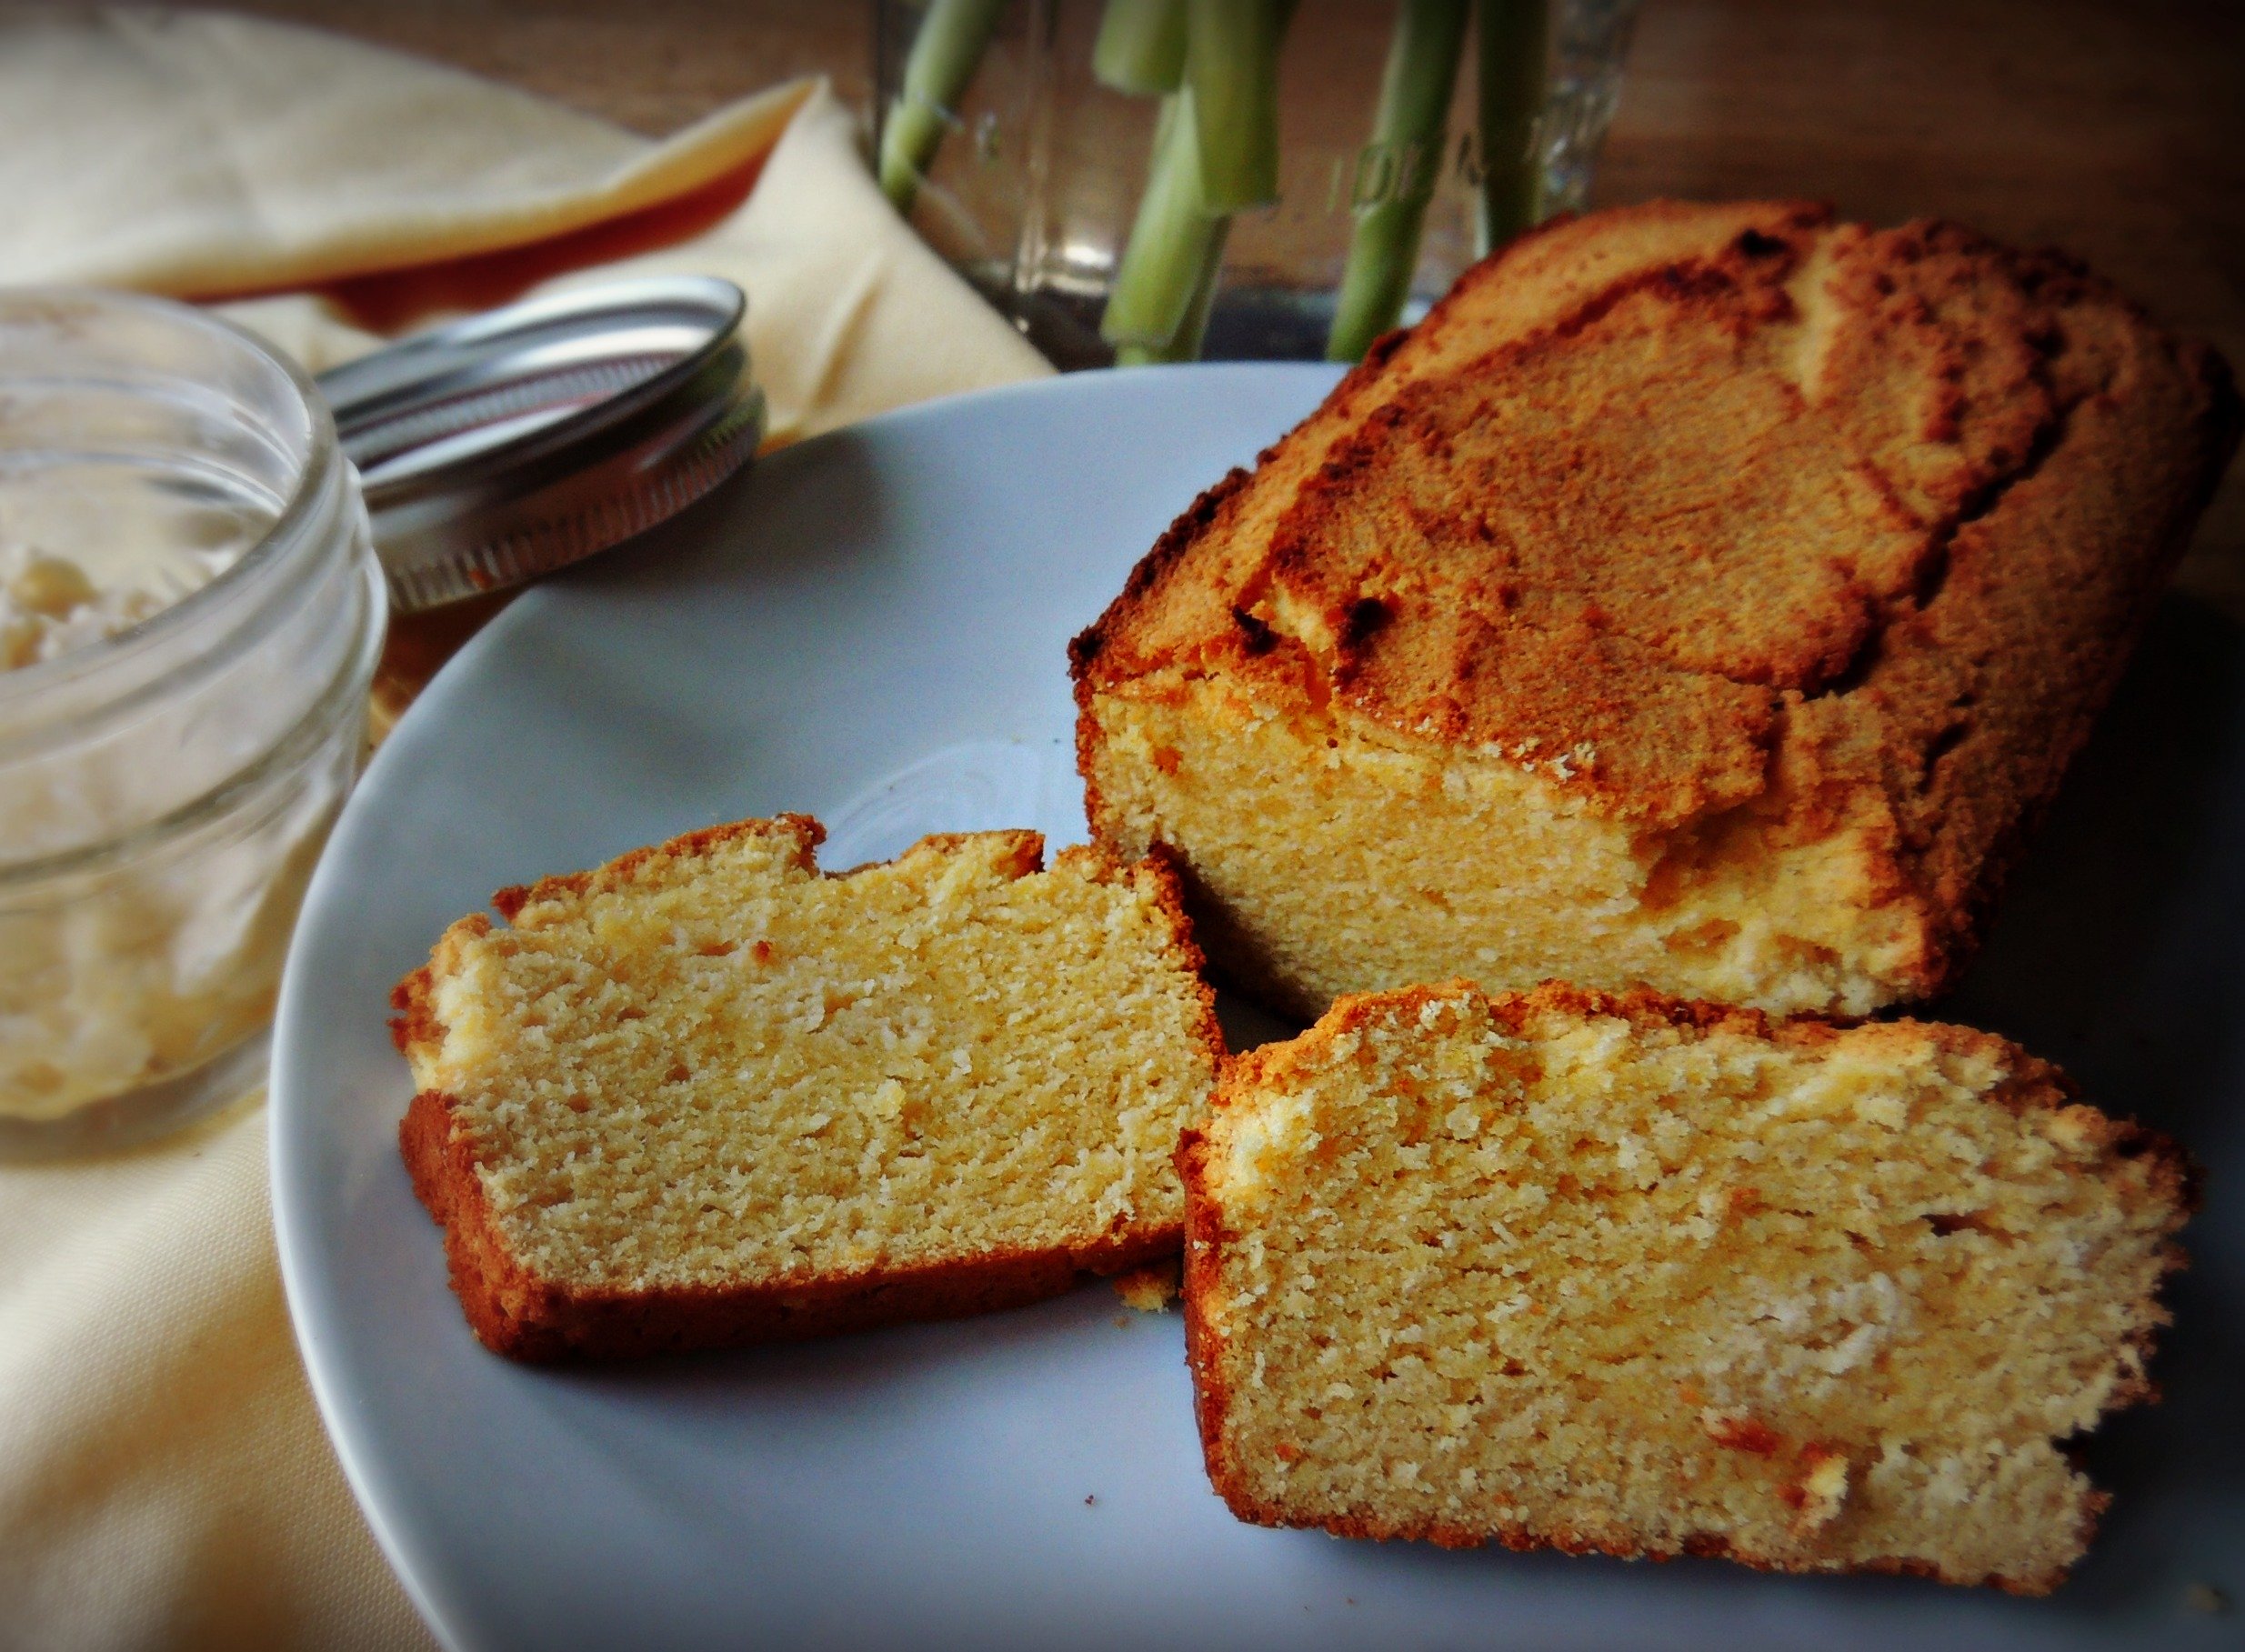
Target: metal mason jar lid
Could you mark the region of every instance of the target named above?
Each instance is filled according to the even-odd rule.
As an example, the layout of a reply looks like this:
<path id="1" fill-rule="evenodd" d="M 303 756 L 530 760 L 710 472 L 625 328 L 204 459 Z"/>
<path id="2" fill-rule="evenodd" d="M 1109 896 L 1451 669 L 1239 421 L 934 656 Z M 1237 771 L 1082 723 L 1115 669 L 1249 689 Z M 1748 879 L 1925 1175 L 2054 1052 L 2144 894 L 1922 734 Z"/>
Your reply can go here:
<path id="1" fill-rule="evenodd" d="M 356 465 L 395 609 L 406 613 L 515 585 L 580 559 L 655 526 L 708 492 L 752 456 L 764 431 L 764 405 L 740 332 L 746 299 L 733 284 L 711 277 L 657 277 L 604 283 L 526 302 L 419 335 L 318 375 L 345 452 Z"/>

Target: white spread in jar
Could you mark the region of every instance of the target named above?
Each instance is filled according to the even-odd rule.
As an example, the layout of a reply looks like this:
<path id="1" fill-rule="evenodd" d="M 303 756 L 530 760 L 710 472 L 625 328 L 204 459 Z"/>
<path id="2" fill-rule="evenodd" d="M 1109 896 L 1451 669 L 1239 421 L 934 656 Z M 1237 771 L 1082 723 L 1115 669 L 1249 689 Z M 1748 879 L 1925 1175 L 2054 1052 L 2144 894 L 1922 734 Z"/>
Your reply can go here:
<path id="1" fill-rule="evenodd" d="M 336 530 L 362 546 L 321 576 L 318 599 L 292 603 L 275 580 L 271 626 L 243 623 L 260 597 L 239 589 L 126 656 L 110 643 L 217 582 L 274 528 L 281 502 L 198 473 L 144 463 L 84 466 L 63 463 L 0 466 L 0 1120 L 46 1121 L 200 1072 L 268 1021 L 293 917 L 317 853 L 356 771 L 365 696 L 333 691 L 364 647 L 363 529 L 354 499 Z M 117 717 L 98 712 L 40 738 L 37 705 L 75 686 L 36 669 L 69 656 L 105 683 L 121 672 L 138 708 Z M 308 717 L 330 716 L 334 725 L 286 770 L 265 774 L 259 765 Z M 31 731 L 32 746 L 8 750 L 8 735 Z"/>
<path id="2" fill-rule="evenodd" d="M 35 666 L 136 626 L 200 589 L 238 559 L 271 522 L 273 514 L 194 496 L 202 491 L 125 487 L 88 499 L 87 479 L 47 466 L 0 487 L 0 672 Z"/>
<path id="3" fill-rule="evenodd" d="M 267 811 L 134 856 L 109 873 L 69 879 L 58 889 L 0 899 L 0 1116 L 48 1117 L 189 1071 L 256 1029 L 267 1018 L 294 908 L 352 768 L 347 746 L 339 760 L 316 765 Z M 133 466 L 94 477 L 53 466 L 18 468 L 0 484 L 0 673 L 17 672 L 102 643 L 148 620 L 209 584 L 259 541 L 277 515 L 266 499 L 219 496 L 202 480 Z M 303 697 L 278 659 L 269 668 L 240 670 L 227 693 L 181 696 L 135 728 L 136 737 L 58 751 L 0 786 L 0 862 L 77 842 L 100 843 L 162 817 L 173 805 L 250 763 L 276 733 L 250 707 Z M 202 730 L 163 731 L 175 718 L 200 722 Z"/>
<path id="4" fill-rule="evenodd" d="M 115 636 L 163 611 L 220 570 L 212 566 L 190 586 L 158 588 L 139 585 L 98 588 L 77 563 L 25 547 L 0 545 L 0 669 L 17 669 L 48 661 L 84 645 Z"/>

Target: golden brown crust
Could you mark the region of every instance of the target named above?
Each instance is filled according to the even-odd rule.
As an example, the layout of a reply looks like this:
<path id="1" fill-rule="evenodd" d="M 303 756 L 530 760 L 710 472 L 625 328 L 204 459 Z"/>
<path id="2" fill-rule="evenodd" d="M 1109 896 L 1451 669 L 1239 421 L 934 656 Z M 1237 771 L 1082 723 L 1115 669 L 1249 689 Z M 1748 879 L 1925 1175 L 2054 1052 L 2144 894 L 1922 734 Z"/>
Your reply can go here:
<path id="1" fill-rule="evenodd" d="M 1842 1567 L 1794 1567 L 1739 1551 L 1721 1535 L 1697 1535 L 1673 1549 L 1617 1542 L 1593 1534 L 1501 1524 L 1485 1529 L 1431 1519 L 1386 1520 L 1371 1515 L 1305 1516 L 1257 1495 L 1252 1477 L 1232 1458 L 1225 1417 L 1232 1399 L 1226 1372 L 1224 1333 L 1216 1317 L 1225 1247 L 1240 1237 L 1226 1226 L 1208 1172 L 1209 1138 L 1204 1127 L 1184 1131 L 1176 1157 L 1186 1200 L 1183 1307 L 1198 1425 L 1211 1486 L 1239 1518 L 1260 1525 L 1322 1529 L 1345 1537 L 1428 1541 L 1443 1547 L 1501 1547 L 1667 1561 L 1679 1554 L 1724 1558 L 1764 1571 L 1830 1570 L 1941 1577 L 1939 1568 L 1923 1560 L 1891 1557 Z M 1640 1027 L 1674 1027 L 1698 1036 L 1716 1032 L 1808 1046 L 1829 1042 L 1851 1024 L 1819 1016 L 1771 1017 L 1758 1010 L 1676 998 L 1646 988 L 1608 993 L 1550 981 L 1526 992 L 1489 995 L 1467 979 L 1342 997 L 1302 1036 L 1227 1059 L 1213 1106 L 1222 1111 L 1244 1093 L 1268 1087 L 1284 1071 L 1315 1065 L 1334 1040 L 1383 1021 L 1413 1020 L 1426 1004 L 1478 996 L 1498 1026 L 1517 1036 L 1543 1016 L 1617 1016 Z M 2074 1145 L 2115 1158 L 2147 1161 L 2142 1196 L 2170 1209 L 2172 1231 L 2198 1206 L 2197 1171 L 2176 1142 L 2160 1133 L 2078 1103 L 2076 1088 L 2060 1070 L 1998 1036 L 1955 1025 L 1900 1019 L 1867 1025 L 1933 1040 L 1948 1052 L 1997 1057 L 2009 1076 L 1989 1100 L 2014 1112 L 2035 1108 L 2064 1112 Z M 2044 1575 L 1987 1577 L 1989 1587 L 2026 1597 L 2048 1594 L 2065 1580 L 2062 1568 Z M 2140 1379 L 2118 1386 L 2105 1401 L 2106 1413 L 2160 1397 L 2154 1384 Z M 2140 1370 L 2165 1315 L 2127 1337 Z M 2098 1492 L 2089 1501 L 2080 1538 L 2085 1548 L 2110 1497 Z M 2188 1266 L 2186 1253 L 2170 1243 L 2162 1255 L 2169 1273 Z M 1789 1445 L 1772 1437 L 1732 1443 L 1768 1453 Z"/>
<path id="2" fill-rule="evenodd" d="M 957 1317 L 1023 1306 L 1066 1292 L 1086 1277 L 1121 1274 L 1178 1252 L 1183 1233 L 1178 1224 L 1143 1224 L 1112 1232 L 1093 1244 L 1043 1250 L 1008 1250 L 935 1266 L 826 1275 L 733 1288 L 584 1289 L 537 1277 L 513 1254 L 491 1215 L 478 1171 L 478 1145 L 455 1117 L 455 1099 L 435 1089 L 416 1094 L 399 1126 L 399 1146 L 417 1197 L 445 1231 L 449 1278 L 473 1331 L 493 1351 L 531 1363 L 611 1358 L 814 1337 L 905 1322 Z M 509 922 L 536 904 L 615 889 L 750 835 L 792 837 L 799 864 L 808 870 L 826 829 L 810 816 L 786 815 L 708 827 L 627 853 L 598 867 L 498 891 L 492 903 Z M 1172 957 L 1194 980 L 1198 1008 L 1190 1035 L 1215 1068 L 1228 1053 L 1172 856 L 1159 851 L 1133 865 L 1092 844 L 1061 850 L 1060 858 L 1099 881 L 1143 880 L 1169 926 Z M 435 980 L 456 940 L 489 933 L 490 920 L 475 914 L 451 926 L 433 951 L 432 962 L 401 978 L 391 993 L 393 1042 L 408 1058 L 434 1056 L 446 1032 L 433 1001 Z M 998 869 L 1019 878 L 1042 869 L 1043 838 L 1027 830 L 1014 833 Z M 969 835 L 931 833 L 906 853 L 948 852 Z"/>
<path id="3" fill-rule="evenodd" d="M 758 836 L 794 840 L 797 863 L 808 868 L 817 847 L 826 837 L 823 825 L 809 816 L 785 813 L 767 819 L 755 818 L 699 828 L 651 846 L 635 848 L 589 871 L 546 876 L 530 886 L 512 886 L 494 893 L 490 903 L 510 925 L 525 906 L 536 903 L 613 891 L 657 876 L 668 863 L 702 856 L 726 844 Z"/>
<path id="4" fill-rule="evenodd" d="M 1208 1308 L 1217 1297 L 1223 1245 L 1232 1236 L 1223 1228 L 1220 1214 L 1207 1188 L 1205 1167 L 1209 1143 L 1202 1126 L 1188 1126 L 1181 1134 L 1175 1161 L 1186 1195 L 1181 1285 L 1188 1364 L 1192 1377 L 1196 1419 L 1212 1486 L 1240 1517 L 1268 1525 L 1278 1523 L 1250 1511 L 1256 1505 L 1229 1459 L 1223 1424 L 1230 1393 L 1224 1374 L 1224 1338 Z"/>
<path id="5" fill-rule="evenodd" d="M 1192 980 L 1198 1010 L 1192 1031 L 1194 1041 L 1209 1058 L 1212 1071 L 1220 1072 L 1229 1053 L 1216 1006 L 1216 993 L 1208 977 L 1208 960 L 1196 937 L 1193 920 L 1188 907 L 1180 864 L 1176 855 L 1157 844 L 1136 867 L 1156 883 L 1156 905 L 1170 925 L 1170 948 L 1177 967 Z M 1131 869 L 1097 844 L 1073 846 L 1061 852 L 1063 856 L 1096 856 L 1107 866 L 1123 872 Z M 1171 1248 L 1181 1243 L 1181 1230 Z"/>
<path id="6" fill-rule="evenodd" d="M 432 1050 L 441 1042 L 445 1028 L 431 1002 L 433 978 L 430 967 L 425 965 L 409 973 L 393 987 L 389 1002 L 395 1013 L 388 1023 L 394 1045 L 400 1054 L 412 1058 L 417 1051 Z"/>
<path id="7" fill-rule="evenodd" d="M 1072 651 L 1089 814 L 1102 839 L 1127 839 L 1101 794 L 1096 697 L 1206 674 L 1237 681 L 1260 701 L 1318 715 L 1328 706 L 1443 747 L 1528 759 L 1593 811 L 1654 831 L 1699 830 L 1729 809 L 1780 807 L 1792 836 L 1811 840 L 1847 825 L 1873 847 L 1872 882 L 1928 914 L 1927 950 L 1908 989 L 1929 996 L 1961 967 L 2008 863 L 2090 729 L 2239 437 L 2240 401 L 2219 356 L 2161 334 L 2127 300 L 2060 254 L 2017 252 L 1937 222 L 1873 232 L 1799 202 L 1699 206 L 1657 202 L 1545 228 L 1476 267 L 1408 337 L 1356 371 L 1248 476 L 1231 476 L 1185 514 Z"/>

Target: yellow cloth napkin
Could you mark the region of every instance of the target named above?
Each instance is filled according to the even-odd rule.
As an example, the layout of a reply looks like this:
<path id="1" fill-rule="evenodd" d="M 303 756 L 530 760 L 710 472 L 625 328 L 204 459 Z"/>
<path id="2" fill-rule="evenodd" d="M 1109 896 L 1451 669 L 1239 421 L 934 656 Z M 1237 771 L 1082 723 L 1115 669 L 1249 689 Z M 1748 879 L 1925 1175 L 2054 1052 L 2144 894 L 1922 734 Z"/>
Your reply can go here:
<path id="1" fill-rule="evenodd" d="M 780 88 L 791 113 L 745 203 L 705 233 L 676 245 L 554 277 L 527 289 L 533 293 L 631 274 L 688 273 L 725 275 L 749 295 L 747 331 L 754 375 L 767 395 L 769 443 L 793 441 L 916 401 L 1050 373 L 1050 365 L 904 225 L 875 187 L 857 147 L 855 121 L 822 83 Z M 330 299 L 293 295 L 220 305 L 219 312 L 260 332 L 318 370 L 370 347 L 380 339 L 352 325 Z"/>
<path id="2" fill-rule="evenodd" d="M 424 1647 L 433 1643 L 378 1553 L 349 1494 L 314 1408 L 282 1300 L 270 1225 L 264 1106 L 253 1101 L 184 1139 L 111 1160 L 0 1171 L 0 1646 L 28 1648 L 205 1647 Z"/>
<path id="3" fill-rule="evenodd" d="M 800 83 L 747 100 L 660 145 L 505 87 L 313 31 L 205 14 L 0 15 L 0 281 L 95 281 L 189 295 L 276 288 L 501 250 L 661 205 L 766 159 L 747 198 L 692 240 L 607 266 L 725 274 L 749 293 L 751 352 L 780 438 L 808 435 L 894 405 L 1050 370 L 887 210 L 856 151 L 853 123 L 821 85 Z M 431 1642 L 370 1539 L 315 1414 L 282 1302 L 270 1225 L 264 1107 L 253 1102 L 185 1137 L 115 1159 L 0 1169 L 0 1647 L 426 1647 Z M 376 342 L 327 298 L 279 295 L 226 308 L 320 366 Z"/>
<path id="4" fill-rule="evenodd" d="M 310 29 L 220 14 L 118 9 L 88 15 L 54 13 L 12 19 L 0 56 L 0 104 L 8 140 L 0 150 L 0 195 L 9 222 L 0 245 L 0 283 L 98 283 L 194 296 L 291 286 L 521 245 L 669 200 L 720 177 L 768 150 L 804 88 L 792 86 L 730 106 L 663 144 L 466 74 Z"/>

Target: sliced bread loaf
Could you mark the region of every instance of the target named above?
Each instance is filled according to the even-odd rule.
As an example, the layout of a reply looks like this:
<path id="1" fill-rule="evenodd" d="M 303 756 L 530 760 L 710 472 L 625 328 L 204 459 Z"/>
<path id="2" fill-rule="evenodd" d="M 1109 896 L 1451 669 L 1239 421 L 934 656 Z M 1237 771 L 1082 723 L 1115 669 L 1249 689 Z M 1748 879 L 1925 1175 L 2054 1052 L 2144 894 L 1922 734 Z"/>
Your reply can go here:
<path id="1" fill-rule="evenodd" d="M 1067 849 L 1045 871 L 1037 834 L 1004 832 L 926 839 L 896 861 L 827 876 L 816 868 L 817 822 L 787 816 L 714 828 L 494 897 L 506 924 L 464 917 L 394 994 L 394 1031 L 418 1087 L 400 1135 L 419 1196 L 445 1227 L 454 1285 L 476 1334 L 495 1350 L 526 1358 L 623 1355 L 777 1338 L 1014 1306 L 1140 1263 L 1178 1246 L 1183 1198 L 1170 1159 L 1183 1123 L 1208 1096 L 1222 1044 L 1171 872 L 1158 857 L 1127 866 L 1095 849 Z"/>
<path id="2" fill-rule="evenodd" d="M 1232 1062 L 1207 1126 L 1186 1133 L 1188 1327 L 1207 1460 L 1215 1486 L 1244 1519 L 1360 1536 L 1655 1556 L 1709 1552 L 1785 1571 L 1900 1570 L 2035 1593 L 2051 1588 L 2083 1550 L 2103 1497 L 2065 1457 L 2060 1442 L 2150 1390 L 2143 1368 L 2188 1197 L 2182 1161 L 2169 1142 L 2074 1102 L 2060 1074 L 1995 1036 L 1909 1021 L 1841 1028 L 1638 994 L 1612 997 L 1555 986 L 1492 999 L 1463 982 L 1344 999 L 1308 1034 Z"/>
<path id="3" fill-rule="evenodd" d="M 2164 334 L 2114 289 L 2060 255 L 2012 251 L 1950 225 L 1872 230 L 1795 202 L 1649 203 L 1542 226 L 1469 271 L 1418 325 L 1379 345 L 1311 417 L 1178 518 L 1074 649 L 1079 757 L 1095 836 L 1127 857 L 1161 842 L 1178 853 L 1202 941 L 1218 969 L 1291 1014 L 1314 1018 L 1337 996 L 1467 976 L 1497 991 L 1555 977 L 1793 1011 L 1857 1015 L 1938 994 L 1969 958 L 2006 867 L 2083 740 L 2240 437 L 2240 402 L 2219 356 Z"/>

